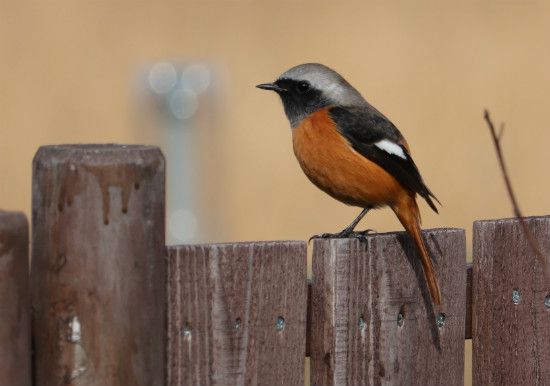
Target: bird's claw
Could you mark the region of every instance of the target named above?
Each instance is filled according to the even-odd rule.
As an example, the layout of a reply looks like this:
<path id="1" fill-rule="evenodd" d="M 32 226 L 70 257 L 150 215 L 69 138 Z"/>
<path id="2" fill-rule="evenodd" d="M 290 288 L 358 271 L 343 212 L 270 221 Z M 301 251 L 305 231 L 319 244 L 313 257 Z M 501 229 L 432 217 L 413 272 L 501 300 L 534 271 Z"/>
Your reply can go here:
<path id="1" fill-rule="evenodd" d="M 313 239 L 328 239 L 343 238 L 346 236 L 341 236 L 341 233 L 333 233 L 335 234 L 329 233 L 324 233 L 320 234 L 313 235 L 308 239 L 308 243 Z"/>
<path id="2" fill-rule="evenodd" d="M 363 231 L 347 231 L 345 230 L 341 232 L 337 233 L 325 233 L 314 235 L 309 238 L 308 243 L 313 239 L 337 239 L 350 238 L 354 238 L 362 240 L 366 240 L 367 236 L 371 234 L 376 234 L 376 230 L 368 229 Z"/>
<path id="3" fill-rule="evenodd" d="M 375 230 L 371 229 L 367 229 L 363 231 L 353 232 L 347 237 L 359 238 L 364 239 L 369 235 L 375 234 L 377 233 Z"/>

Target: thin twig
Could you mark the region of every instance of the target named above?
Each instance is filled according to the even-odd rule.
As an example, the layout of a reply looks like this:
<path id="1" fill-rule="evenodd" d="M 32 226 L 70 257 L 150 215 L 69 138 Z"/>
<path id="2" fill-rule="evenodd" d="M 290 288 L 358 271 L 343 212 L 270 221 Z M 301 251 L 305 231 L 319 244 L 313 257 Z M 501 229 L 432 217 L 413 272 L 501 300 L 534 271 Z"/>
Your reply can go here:
<path id="1" fill-rule="evenodd" d="M 502 173 L 508 194 L 513 207 L 514 215 L 520 222 L 523 232 L 527 239 L 529 245 L 531 249 L 536 256 L 543 268 L 545 284 L 547 287 L 549 282 L 548 265 L 547 259 L 542 253 L 519 208 L 517 200 L 513 191 L 508 172 L 505 164 L 500 142 L 504 129 L 504 124 L 501 124 L 499 134 L 497 135 L 495 128 L 489 114 L 488 110 L 484 110 L 484 117 L 490 130 L 493 141 Z"/>

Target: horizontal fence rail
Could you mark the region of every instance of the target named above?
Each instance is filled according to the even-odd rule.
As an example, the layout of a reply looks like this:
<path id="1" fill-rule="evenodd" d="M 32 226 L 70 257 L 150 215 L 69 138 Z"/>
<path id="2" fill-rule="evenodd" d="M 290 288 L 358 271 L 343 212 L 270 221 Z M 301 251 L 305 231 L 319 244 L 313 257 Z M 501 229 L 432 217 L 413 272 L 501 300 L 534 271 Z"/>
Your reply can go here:
<path id="1" fill-rule="evenodd" d="M 309 355 L 312 385 L 463 385 L 464 339 L 473 338 L 473 384 L 477 386 L 495 385 L 550 385 L 550 294 L 540 263 L 530 249 L 518 219 L 479 221 L 474 223 L 473 264 L 466 264 L 465 231 L 458 229 L 436 229 L 423 231 L 442 290 L 442 305 L 432 305 L 420 262 L 408 237 L 402 232 L 370 235 L 366 240 L 316 240 L 312 242 L 313 278 L 306 279 L 307 244 L 302 241 L 284 241 L 164 246 L 164 159 L 158 149 L 144 146 L 82 145 L 41 147 L 33 163 L 32 265 L 29 283 L 28 225 L 23 214 L 0 211 L 0 385 L 148 386 L 167 385 L 303 385 L 305 357 Z M 543 254 L 550 251 L 550 216 L 525 219 Z M 31 361 L 31 337 L 34 347 Z"/>

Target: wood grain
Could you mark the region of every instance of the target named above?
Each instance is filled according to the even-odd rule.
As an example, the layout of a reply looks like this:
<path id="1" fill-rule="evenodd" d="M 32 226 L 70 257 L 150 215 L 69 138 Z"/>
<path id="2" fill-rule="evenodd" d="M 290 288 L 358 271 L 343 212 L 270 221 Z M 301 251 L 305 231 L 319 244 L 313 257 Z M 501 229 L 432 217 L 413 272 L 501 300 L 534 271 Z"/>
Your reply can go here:
<path id="1" fill-rule="evenodd" d="M 31 381 L 30 313 L 28 236 L 28 224 L 24 213 L 0 211 L 0 385 L 13 386 L 31 386 Z"/>
<path id="2" fill-rule="evenodd" d="M 467 281 L 466 288 L 466 307 L 465 330 L 465 339 L 472 339 L 472 315 L 473 309 L 472 302 L 473 292 L 472 294 L 473 289 L 473 285 L 472 278 L 473 267 L 472 263 L 467 263 L 466 268 Z"/>
<path id="3" fill-rule="evenodd" d="M 465 339 L 472 339 L 472 269 L 472 263 L 466 263 L 466 297 L 465 320 Z M 308 291 L 307 320 L 306 343 L 306 356 L 309 357 L 310 356 L 311 334 L 311 321 L 312 313 L 311 308 L 312 298 L 311 294 L 312 280 L 308 280 Z"/>
<path id="4" fill-rule="evenodd" d="M 473 335 L 473 385 L 550 385 L 550 312 L 545 306 L 544 301 L 549 289 L 545 287 L 542 267 L 527 242 L 518 219 L 500 219 L 502 220 L 478 221 L 474 222 L 473 311 L 472 331 Z M 526 218 L 527 224 L 538 243 L 542 252 L 548 257 L 550 250 L 550 216 Z M 518 304 L 514 304 L 511 293 L 515 290 L 519 291 L 520 296 Z"/>
<path id="5" fill-rule="evenodd" d="M 141 146 L 95 145 L 42 146 L 36 154 L 33 165 L 33 243 L 32 278 L 33 330 L 35 353 L 36 384 L 42 386 L 76 385 L 143 386 L 159 386 L 165 383 L 165 344 L 166 276 L 164 226 L 164 158 L 157 148 Z"/>
<path id="6" fill-rule="evenodd" d="M 202 385 L 302 385 L 304 380 L 305 341 L 307 284 L 306 279 L 306 243 L 292 241 L 179 246 L 169 247 L 168 370 L 168 382 L 169 386 Z M 279 317 L 284 318 L 284 328 L 278 330 L 276 324 Z"/>
<path id="7" fill-rule="evenodd" d="M 465 235 L 462 229 L 439 229 L 423 232 L 433 259 L 442 292 L 442 306 L 434 310 L 424 278 L 422 267 L 410 240 L 405 233 L 392 233 L 369 236 L 366 242 L 355 240 L 315 240 L 313 255 L 311 370 L 312 385 L 463 385 L 466 278 L 465 259 Z M 436 316 L 442 312 L 447 316 L 442 327 L 436 326 Z M 404 319 L 402 325 L 397 321 L 400 312 Z"/>

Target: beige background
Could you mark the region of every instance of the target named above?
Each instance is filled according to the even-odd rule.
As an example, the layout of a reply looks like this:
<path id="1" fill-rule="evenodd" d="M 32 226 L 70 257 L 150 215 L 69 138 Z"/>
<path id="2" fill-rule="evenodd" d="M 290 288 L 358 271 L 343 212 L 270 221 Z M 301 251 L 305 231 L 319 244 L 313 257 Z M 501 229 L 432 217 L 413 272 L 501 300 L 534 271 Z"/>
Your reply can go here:
<path id="1" fill-rule="evenodd" d="M 333 1 L 79 1 L 0 1 L 0 208 L 25 210 L 30 216 L 31 158 L 39 145 L 66 142 L 154 142 L 158 139 L 145 135 L 136 116 L 133 83 L 142 65 L 158 60 L 175 59 L 208 61 L 219 66 L 221 107 L 216 131 L 201 136 L 197 145 L 202 157 L 216 160 L 224 167 L 201 170 L 203 195 L 217 198 L 218 230 L 202 234 L 205 240 L 303 239 L 314 233 L 342 229 L 359 211 L 336 202 L 312 186 L 302 174 L 292 154 L 288 124 L 277 97 L 253 88 L 255 84 L 272 80 L 291 65 L 316 60 L 337 69 L 398 126 L 405 135 L 427 183 L 444 204 L 438 216 L 422 205 L 424 227 L 462 227 L 470 231 L 473 220 L 509 216 L 511 212 L 481 110 L 489 106 L 495 119 L 507 122 L 503 145 L 518 197 L 526 214 L 547 214 L 550 210 L 548 168 L 550 77 L 550 3 L 541 1 L 428 2 L 418 1 L 337 2 Z M 368 216 L 363 225 L 381 231 L 401 228 L 389 210 L 382 210 Z"/>

